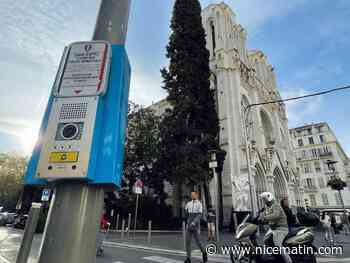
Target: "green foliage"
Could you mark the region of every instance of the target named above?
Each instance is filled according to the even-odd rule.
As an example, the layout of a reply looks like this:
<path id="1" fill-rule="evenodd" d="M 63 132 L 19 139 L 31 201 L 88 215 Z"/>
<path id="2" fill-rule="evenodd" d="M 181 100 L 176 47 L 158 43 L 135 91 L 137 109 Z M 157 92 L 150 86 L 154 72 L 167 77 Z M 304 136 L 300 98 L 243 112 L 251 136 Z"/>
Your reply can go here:
<path id="1" fill-rule="evenodd" d="M 339 177 L 334 177 L 330 179 L 327 184 L 327 185 L 332 188 L 331 189 L 339 191 L 343 190 L 347 185 L 346 182 L 345 182 Z"/>
<path id="2" fill-rule="evenodd" d="M 25 172 L 27 163 L 25 158 L 12 154 L 1 154 L 0 157 L 0 206 L 4 206 L 5 210 L 14 210 L 16 206 L 20 193 L 23 187 L 22 182 L 23 177 Z"/>
<path id="3" fill-rule="evenodd" d="M 167 109 L 160 126 L 161 142 L 160 146 L 159 173 L 167 177 L 170 182 L 181 182 L 193 185 L 209 179 L 208 158 L 208 149 L 218 149 L 218 133 L 219 127 L 217 113 L 215 108 L 214 91 L 210 89 L 209 53 L 206 47 L 205 32 L 202 25 L 201 12 L 201 7 L 198 0 L 176 0 L 174 7 L 171 27 L 172 31 L 167 49 L 167 57 L 170 61 L 169 67 L 161 70 L 164 84 L 163 88 L 169 93 L 167 99 L 171 105 L 171 109 Z"/>
<path id="4" fill-rule="evenodd" d="M 128 127 L 125 151 L 124 176 L 124 186 L 128 185 L 127 191 L 123 192 L 132 194 L 132 187 L 137 178 L 141 179 L 147 187 L 153 188 L 157 194 L 161 194 L 163 191 L 163 183 L 162 178 L 158 177 L 155 171 L 155 164 L 159 155 L 159 128 L 160 118 L 155 115 L 153 111 L 148 108 L 144 108 L 131 102 L 129 104 Z"/>

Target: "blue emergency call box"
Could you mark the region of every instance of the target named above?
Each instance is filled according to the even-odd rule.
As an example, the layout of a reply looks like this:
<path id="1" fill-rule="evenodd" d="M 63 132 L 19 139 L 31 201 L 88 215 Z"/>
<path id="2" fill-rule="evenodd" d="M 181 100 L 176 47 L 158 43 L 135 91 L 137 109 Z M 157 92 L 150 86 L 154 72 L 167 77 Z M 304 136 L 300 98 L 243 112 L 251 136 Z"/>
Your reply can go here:
<path id="1" fill-rule="evenodd" d="M 124 159 L 124 144 L 126 133 L 130 75 L 130 65 L 124 45 L 111 45 L 106 41 L 74 42 L 65 49 L 42 122 L 39 135 L 39 139 L 33 151 L 25 177 L 25 185 L 46 185 L 53 181 L 64 180 L 83 180 L 90 184 L 111 184 L 115 186 L 120 186 Z"/>

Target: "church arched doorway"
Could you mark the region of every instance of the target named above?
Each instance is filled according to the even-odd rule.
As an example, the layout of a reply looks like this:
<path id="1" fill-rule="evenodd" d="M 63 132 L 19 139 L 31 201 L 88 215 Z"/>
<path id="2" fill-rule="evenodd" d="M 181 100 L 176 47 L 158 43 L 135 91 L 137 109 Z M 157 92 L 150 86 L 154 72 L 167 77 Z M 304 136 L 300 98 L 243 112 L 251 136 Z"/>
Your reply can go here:
<path id="1" fill-rule="evenodd" d="M 265 141 L 265 145 L 268 146 L 272 143 L 273 144 L 274 139 L 273 130 L 273 126 L 270 118 L 266 112 L 262 110 L 260 112 L 260 116 L 262 124 L 264 139 Z"/>
<path id="2" fill-rule="evenodd" d="M 267 187 L 265 178 L 264 173 L 260 165 L 258 164 L 254 167 L 256 168 L 256 172 L 254 177 L 256 194 L 257 198 L 256 197 L 258 208 L 259 209 L 260 209 L 265 205 L 261 202 L 263 201 L 259 198 L 260 194 L 267 191 Z"/>
<path id="3" fill-rule="evenodd" d="M 273 174 L 274 176 L 274 185 L 275 197 L 278 202 L 283 198 L 287 197 L 288 195 L 287 185 L 283 175 L 279 167 L 276 167 L 274 170 Z"/>

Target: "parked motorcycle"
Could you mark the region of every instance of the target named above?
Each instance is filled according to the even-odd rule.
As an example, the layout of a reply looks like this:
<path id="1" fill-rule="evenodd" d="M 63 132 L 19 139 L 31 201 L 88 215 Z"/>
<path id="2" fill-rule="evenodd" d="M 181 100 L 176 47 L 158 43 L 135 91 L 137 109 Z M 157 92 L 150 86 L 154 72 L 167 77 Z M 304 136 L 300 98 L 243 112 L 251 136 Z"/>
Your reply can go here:
<path id="1" fill-rule="evenodd" d="M 281 263 L 285 262 L 281 254 L 272 254 L 255 253 L 255 252 L 267 250 L 266 248 L 271 248 L 267 251 L 274 251 L 275 246 L 273 239 L 273 232 L 270 228 L 263 238 L 264 245 L 259 245 L 257 239 L 258 225 L 264 223 L 259 221 L 260 213 L 253 219 L 251 215 L 247 215 L 243 222 L 238 227 L 236 233 L 236 239 L 241 248 L 239 255 L 235 255 L 231 250 L 230 258 L 232 263 Z M 316 249 L 313 244 L 314 236 L 311 230 L 305 227 L 298 227 L 288 233 L 283 242 L 285 248 L 295 251 L 299 246 L 304 247 L 307 252 L 312 252 Z M 314 253 L 295 254 L 291 252 L 290 256 L 293 262 L 294 263 L 316 263 L 316 258 Z M 260 249 L 256 248 L 260 247 Z"/>

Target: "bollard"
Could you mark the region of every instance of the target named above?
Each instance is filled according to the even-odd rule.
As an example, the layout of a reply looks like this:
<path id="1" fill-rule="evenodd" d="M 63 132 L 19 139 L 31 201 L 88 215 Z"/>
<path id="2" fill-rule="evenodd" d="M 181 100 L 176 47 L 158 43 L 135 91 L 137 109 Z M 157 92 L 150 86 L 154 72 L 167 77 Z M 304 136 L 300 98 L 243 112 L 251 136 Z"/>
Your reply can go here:
<path id="1" fill-rule="evenodd" d="M 128 222 L 128 230 L 127 234 L 128 236 L 128 240 L 130 238 L 130 234 L 131 220 L 131 213 L 129 213 Z"/>
<path id="2" fill-rule="evenodd" d="M 152 226 L 152 222 L 150 219 L 148 222 L 148 244 L 152 243 L 151 242 L 151 236 Z"/>
<path id="3" fill-rule="evenodd" d="M 21 245 L 17 258 L 16 263 L 26 263 L 28 259 L 30 252 L 35 232 L 38 222 L 40 216 L 41 208 L 41 203 L 32 203 L 28 219 L 27 220 Z"/>
<path id="4" fill-rule="evenodd" d="M 119 226 L 119 214 L 117 214 L 116 225 L 116 230 L 118 230 Z"/>
<path id="5" fill-rule="evenodd" d="M 125 223 L 125 219 L 122 219 L 122 223 L 121 236 L 122 241 L 124 238 Z"/>
<path id="6" fill-rule="evenodd" d="M 184 249 L 186 252 L 186 223 L 187 222 L 183 221 L 182 225 L 183 237 L 183 241 Z"/>

